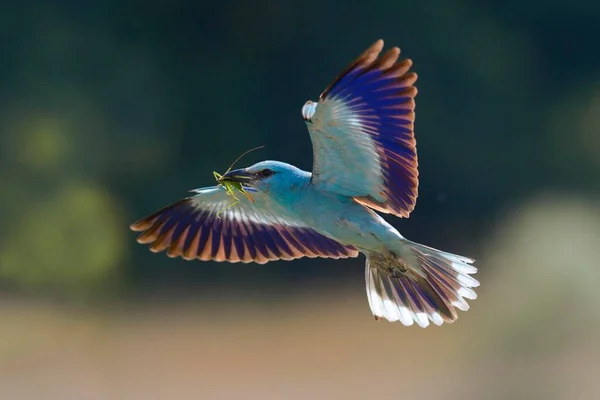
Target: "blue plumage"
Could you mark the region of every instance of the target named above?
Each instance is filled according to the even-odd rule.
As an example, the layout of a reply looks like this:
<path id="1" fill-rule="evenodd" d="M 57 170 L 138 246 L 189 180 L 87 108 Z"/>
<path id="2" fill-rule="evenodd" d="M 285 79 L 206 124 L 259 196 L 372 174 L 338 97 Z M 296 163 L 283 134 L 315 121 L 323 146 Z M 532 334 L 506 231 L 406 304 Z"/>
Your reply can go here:
<path id="1" fill-rule="evenodd" d="M 138 242 L 151 244 L 151 251 L 166 251 L 170 257 L 219 261 L 263 263 L 274 260 L 290 260 L 302 257 L 348 258 L 358 256 L 359 252 L 366 255 L 365 280 L 369 305 L 375 317 L 425 327 L 431 322 L 438 325 L 456 320 L 458 311 L 470 308 L 465 300 L 477 298 L 473 288 L 480 284 L 469 275 L 477 271 L 471 259 L 435 249 L 409 241 L 372 210 L 407 218 L 414 208 L 418 192 L 418 163 L 413 128 L 417 75 L 409 70 L 412 64 L 410 60 L 397 61 L 401 50 L 393 48 L 380 56 L 384 43 L 380 40 L 372 45 L 326 88 L 317 102 L 308 101 L 301 110 L 313 143 L 314 161 L 312 174 L 285 163 L 274 161 L 263 161 L 247 168 L 228 172 L 222 179 L 242 184 L 252 195 L 254 203 L 241 195 L 238 203 L 220 186 L 194 190 L 194 195 L 164 208 L 132 225 L 133 230 L 143 232 L 138 238 Z"/>
<path id="2" fill-rule="evenodd" d="M 412 64 L 408 59 L 395 64 L 400 53 L 399 49 L 393 48 L 380 59 L 376 59 L 382 48 L 376 44 L 353 63 L 320 95 L 321 113 L 318 109 L 310 118 L 306 118 L 313 142 L 317 159 L 320 148 L 337 145 L 341 139 L 353 135 L 367 137 L 377 156 L 370 159 L 371 169 L 375 174 L 357 174 L 353 171 L 354 175 L 363 179 L 361 188 L 365 188 L 364 181 L 380 178 L 381 184 L 376 183 L 371 191 L 363 196 L 359 191 L 352 195 L 359 197 L 366 197 L 365 203 L 380 211 L 406 217 L 410 214 L 416 202 L 418 182 L 416 143 L 413 136 L 414 108 L 414 101 L 417 91 L 413 85 L 417 78 L 416 74 L 408 71 Z M 327 114 L 338 114 L 349 109 L 353 120 L 358 122 L 344 129 L 330 129 L 331 122 Z M 326 141 L 322 137 L 323 124 L 326 130 L 335 133 L 338 140 Z M 339 161 L 324 160 L 329 171 L 336 167 L 331 165 Z M 362 149 L 356 148 L 355 152 L 348 152 L 347 157 L 355 156 Z M 326 175 L 325 182 L 330 178 Z"/>

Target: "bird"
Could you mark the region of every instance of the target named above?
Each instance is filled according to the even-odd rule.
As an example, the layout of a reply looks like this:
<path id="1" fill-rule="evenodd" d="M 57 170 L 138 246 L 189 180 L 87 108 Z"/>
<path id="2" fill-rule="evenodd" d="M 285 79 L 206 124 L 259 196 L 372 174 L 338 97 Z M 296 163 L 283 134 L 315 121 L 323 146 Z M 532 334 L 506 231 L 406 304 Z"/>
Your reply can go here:
<path id="1" fill-rule="evenodd" d="M 194 260 L 264 264 L 276 260 L 294 260 L 302 257 L 344 259 L 365 255 L 365 281 L 368 304 L 375 320 L 399 321 L 404 326 L 417 325 L 422 328 L 457 321 L 459 311 L 467 311 L 470 307 L 467 301 L 477 299 L 474 259 L 439 250 L 407 239 L 379 214 L 385 214 L 406 219 L 415 208 L 419 182 L 418 161 L 414 128 L 417 73 L 411 71 L 412 59 L 400 59 L 400 48 L 393 47 L 383 53 L 384 41 L 379 39 L 366 49 L 329 84 L 316 101 L 308 100 L 300 110 L 310 136 L 313 152 L 312 173 L 284 162 L 269 160 L 226 172 L 221 181 L 238 184 L 250 195 L 235 198 L 220 185 L 190 190 L 193 194 L 164 207 L 132 224 L 129 229 L 139 233 L 137 242 L 148 245 L 153 253 L 166 251 L 166 256 Z"/>

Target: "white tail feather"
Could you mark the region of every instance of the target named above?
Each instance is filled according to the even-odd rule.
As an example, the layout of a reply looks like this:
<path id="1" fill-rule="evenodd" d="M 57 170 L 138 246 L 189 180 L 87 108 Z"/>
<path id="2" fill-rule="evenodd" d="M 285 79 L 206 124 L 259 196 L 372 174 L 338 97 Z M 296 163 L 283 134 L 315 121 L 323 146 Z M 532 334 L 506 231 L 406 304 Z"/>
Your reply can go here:
<path id="1" fill-rule="evenodd" d="M 389 257 L 383 257 L 378 254 L 367 254 L 365 273 L 367 295 L 371 311 L 377 319 L 383 318 L 391 322 L 399 321 L 404 325 L 409 326 L 415 323 L 423 328 L 429 326 L 430 322 L 440 326 L 443 322 L 452 323 L 457 319 L 457 310 L 466 311 L 470 308 L 465 299 L 476 299 L 477 295 L 472 288 L 479 287 L 479 282 L 469 275 L 477 272 L 472 259 L 442 251 L 403 239 L 402 245 L 410 249 L 415 256 L 411 259 L 419 265 L 410 265 L 400 258 L 390 261 Z"/>

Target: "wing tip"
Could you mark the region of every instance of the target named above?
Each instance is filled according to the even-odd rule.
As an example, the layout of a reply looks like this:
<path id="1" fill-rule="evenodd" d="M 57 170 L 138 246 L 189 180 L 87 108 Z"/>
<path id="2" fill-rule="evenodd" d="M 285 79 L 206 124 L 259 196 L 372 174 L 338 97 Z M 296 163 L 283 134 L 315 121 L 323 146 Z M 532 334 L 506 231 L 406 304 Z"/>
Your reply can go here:
<path id="1" fill-rule="evenodd" d="M 412 71 L 409 76 L 409 71 L 413 64 L 412 60 L 408 58 L 403 60 L 397 61 L 401 53 L 400 48 L 396 46 L 392 47 L 380 57 L 381 52 L 383 51 L 384 43 L 384 39 L 378 39 L 345 68 L 326 88 L 319 97 L 320 100 L 325 98 L 334 88 L 340 80 L 351 72 L 357 69 L 362 70 L 378 69 L 382 71 L 385 76 L 393 76 L 402 81 L 407 88 L 416 82 L 417 74 Z"/>
<path id="2" fill-rule="evenodd" d="M 147 216 L 129 225 L 129 229 L 135 232 L 141 232 L 149 229 L 152 225 L 154 218 L 153 216 Z"/>
<path id="3" fill-rule="evenodd" d="M 382 38 L 378 38 L 365 52 L 365 53 L 370 51 L 380 53 L 382 50 L 384 46 L 384 41 Z"/>
<path id="4" fill-rule="evenodd" d="M 131 224 L 130 223 L 129 229 L 136 232 L 146 231 L 152 227 L 156 221 L 157 218 L 165 212 L 183 204 L 190 204 L 191 197 L 186 197 L 186 198 L 179 200 L 161 208 L 153 213 L 142 218 Z"/>

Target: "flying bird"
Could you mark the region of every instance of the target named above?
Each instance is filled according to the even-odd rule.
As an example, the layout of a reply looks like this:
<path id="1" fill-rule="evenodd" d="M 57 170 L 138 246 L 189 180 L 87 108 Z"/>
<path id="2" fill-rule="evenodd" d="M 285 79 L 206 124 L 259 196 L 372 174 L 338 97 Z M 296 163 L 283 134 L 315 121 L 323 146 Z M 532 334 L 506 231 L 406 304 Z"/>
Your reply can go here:
<path id="1" fill-rule="evenodd" d="M 317 101 L 307 101 L 302 108 L 302 116 L 309 132 L 313 148 L 313 173 L 279 161 L 262 161 L 246 168 L 231 170 L 221 178 L 226 182 L 240 184 L 251 196 L 252 201 L 244 196 L 234 199 L 221 185 L 191 190 L 194 194 L 163 208 L 131 225 L 133 231 L 143 232 L 137 238 L 138 243 L 149 244 L 152 252 L 166 251 L 168 257 L 261 264 L 275 260 L 291 260 L 303 257 L 346 258 L 356 257 L 361 253 L 366 256 L 365 276 L 367 300 L 376 320 L 399 321 L 408 327 L 414 323 L 422 327 L 454 322 L 457 318 L 457 311 L 470 309 L 466 299 L 475 299 L 479 282 L 470 275 L 477 272 L 472 259 L 432 248 L 406 239 L 376 212 L 407 218 L 413 210 L 418 196 L 418 164 L 414 129 L 417 74 L 411 71 L 411 59 L 399 59 L 401 49 L 394 47 L 382 54 L 384 40 L 378 40 L 349 65 L 323 92 Z M 235 200 L 240 202 L 228 208 Z"/>

